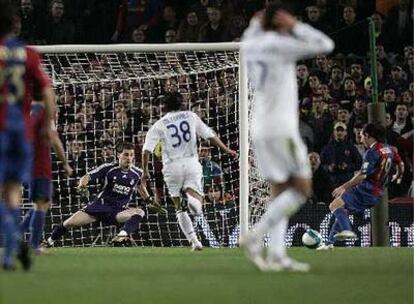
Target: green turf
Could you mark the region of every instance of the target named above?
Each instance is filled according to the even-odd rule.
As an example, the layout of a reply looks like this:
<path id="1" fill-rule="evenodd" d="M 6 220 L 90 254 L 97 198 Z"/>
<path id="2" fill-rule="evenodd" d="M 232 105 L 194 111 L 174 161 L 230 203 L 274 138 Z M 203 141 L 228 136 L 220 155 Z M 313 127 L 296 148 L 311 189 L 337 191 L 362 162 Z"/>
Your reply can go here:
<path id="1" fill-rule="evenodd" d="M 354 303 L 397 304 L 413 303 L 413 250 L 405 248 L 394 249 L 374 248 L 336 249 L 331 252 L 318 252 L 302 248 L 289 249 L 289 255 L 312 264 L 312 271 L 306 274 L 284 273 L 260 273 L 247 261 L 239 249 L 206 250 L 192 254 L 187 248 L 87 248 L 83 249 L 54 249 L 53 255 L 37 258 L 33 272 L 0 273 L 0 304 L 34 304 L 41 303 L 76 304 L 173 303 L 215 304 L 274 303 L 299 303 L 304 304 L 319 303 Z"/>

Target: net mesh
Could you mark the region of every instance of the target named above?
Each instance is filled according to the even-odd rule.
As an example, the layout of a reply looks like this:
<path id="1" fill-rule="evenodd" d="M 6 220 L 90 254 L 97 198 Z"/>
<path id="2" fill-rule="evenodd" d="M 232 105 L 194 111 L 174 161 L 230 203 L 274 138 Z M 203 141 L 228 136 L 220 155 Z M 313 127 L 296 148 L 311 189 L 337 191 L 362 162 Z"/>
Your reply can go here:
<path id="1" fill-rule="evenodd" d="M 168 91 L 178 91 L 184 95 L 184 107 L 195 112 L 220 135 L 223 142 L 234 149 L 238 150 L 238 54 L 234 52 L 203 52 L 187 51 L 183 52 L 111 53 L 83 53 L 43 54 L 44 66 L 52 78 L 58 99 L 58 130 L 76 174 L 71 178 L 66 178 L 55 160 L 54 172 L 54 202 L 51 208 L 46 231 L 47 235 L 53 226 L 60 223 L 85 205 L 88 200 L 80 197 L 75 188 L 80 177 L 103 162 L 113 161 L 116 156 L 116 145 L 122 141 L 134 142 L 136 149 L 136 163 L 140 168 L 141 150 L 145 136 L 150 126 L 164 114 L 159 103 L 160 97 Z M 200 152 L 202 157 L 205 194 L 204 216 L 193 218 L 198 234 L 204 245 L 213 247 L 236 246 L 239 234 L 238 221 L 238 161 L 229 159 L 215 148 L 202 145 Z M 142 205 L 147 214 L 137 233 L 133 235 L 136 245 L 155 246 L 178 246 L 187 245 L 184 235 L 180 232 L 173 207 L 168 198 L 161 171 L 161 159 L 154 155 L 150 164 L 152 179 L 149 186 L 168 211 L 166 217 L 152 213 Z M 65 246 L 105 245 L 116 231 L 116 227 L 93 224 L 71 230 L 60 242 Z M 93 198 L 102 185 L 91 184 L 89 201 Z M 138 196 L 132 200 L 132 205 L 141 203 Z"/>

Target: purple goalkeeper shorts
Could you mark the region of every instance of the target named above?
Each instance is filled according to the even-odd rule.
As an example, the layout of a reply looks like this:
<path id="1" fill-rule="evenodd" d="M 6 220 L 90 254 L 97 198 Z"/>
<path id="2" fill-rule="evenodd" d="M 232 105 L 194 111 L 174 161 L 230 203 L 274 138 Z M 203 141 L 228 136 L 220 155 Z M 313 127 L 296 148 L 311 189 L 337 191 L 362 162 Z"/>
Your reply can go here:
<path id="1" fill-rule="evenodd" d="M 118 223 L 116 219 L 116 215 L 120 212 L 124 211 L 125 207 L 122 206 L 109 204 L 105 203 L 103 199 L 98 199 L 91 202 L 82 209 L 82 211 L 88 214 L 93 217 L 98 221 L 102 222 L 105 225 L 117 225 Z"/>

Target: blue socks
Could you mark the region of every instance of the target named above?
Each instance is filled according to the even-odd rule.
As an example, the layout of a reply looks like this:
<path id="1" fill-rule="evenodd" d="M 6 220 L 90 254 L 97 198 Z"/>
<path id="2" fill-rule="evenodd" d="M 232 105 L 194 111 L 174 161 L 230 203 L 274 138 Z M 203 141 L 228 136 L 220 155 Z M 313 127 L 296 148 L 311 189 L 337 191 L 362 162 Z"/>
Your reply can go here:
<path id="1" fill-rule="evenodd" d="M 126 222 L 125 223 L 123 229 L 124 230 L 128 233 L 128 235 L 134 232 L 138 229 L 140 221 L 142 220 L 142 216 L 135 214 Z"/>
<path id="2" fill-rule="evenodd" d="M 340 230 L 340 226 L 338 220 L 335 220 L 332 226 L 328 237 L 328 241 L 327 244 L 334 244 L 336 240 L 335 235 L 342 230 Z"/>
<path id="3" fill-rule="evenodd" d="M 20 229 L 18 224 L 20 216 L 20 208 L 11 208 L 2 204 L 5 204 L 1 202 L 2 206 L 1 215 L 2 216 L 1 223 L 2 224 L 1 229 L 4 234 L 4 254 L 2 262 L 4 266 L 9 267 L 13 267 L 13 258 L 16 253 L 18 248 L 21 235 Z"/>
<path id="4" fill-rule="evenodd" d="M 30 224 L 31 229 L 30 244 L 31 248 L 36 249 L 38 248 L 42 239 L 42 235 L 45 222 L 46 213 L 44 211 L 40 210 L 34 210 L 31 217 Z"/>
<path id="5" fill-rule="evenodd" d="M 352 229 L 351 226 L 346 209 L 342 208 L 337 208 L 333 213 L 339 225 L 340 231 L 346 230 L 350 230 Z"/>
<path id="6" fill-rule="evenodd" d="M 30 223 L 32 215 L 34 211 L 35 210 L 31 209 L 27 211 L 23 219 L 20 224 L 20 228 L 22 232 L 22 234 L 29 231 L 30 227 Z"/>

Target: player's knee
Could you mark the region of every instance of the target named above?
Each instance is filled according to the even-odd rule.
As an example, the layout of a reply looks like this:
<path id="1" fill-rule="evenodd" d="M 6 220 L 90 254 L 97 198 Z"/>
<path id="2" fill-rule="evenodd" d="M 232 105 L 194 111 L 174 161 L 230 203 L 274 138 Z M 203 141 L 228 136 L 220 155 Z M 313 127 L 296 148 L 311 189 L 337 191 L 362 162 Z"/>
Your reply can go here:
<path id="1" fill-rule="evenodd" d="M 188 203 L 188 207 L 191 214 L 197 216 L 202 214 L 202 202 L 198 199 L 195 198 L 190 195 L 187 195 Z"/>
<path id="2" fill-rule="evenodd" d="M 73 220 L 72 222 L 70 217 L 69 219 L 68 219 L 63 222 L 63 226 L 68 229 L 71 228 L 73 228 L 75 226 L 73 222 Z"/>

